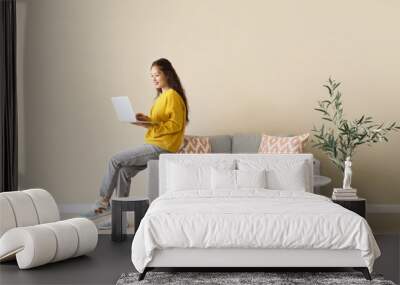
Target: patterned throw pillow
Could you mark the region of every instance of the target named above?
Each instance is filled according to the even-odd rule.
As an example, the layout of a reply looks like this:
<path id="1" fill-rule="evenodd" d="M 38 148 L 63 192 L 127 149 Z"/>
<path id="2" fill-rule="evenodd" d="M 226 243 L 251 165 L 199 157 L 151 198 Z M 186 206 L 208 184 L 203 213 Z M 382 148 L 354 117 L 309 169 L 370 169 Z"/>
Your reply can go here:
<path id="1" fill-rule="evenodd" d="M 211 145 L 209 139 L 209 137 L 203 136 L 193 136 L 185 135 L 184 137 L 184 141 L 181 147 L 177 152 L 178 153 L 196 154 L 205 153 L 211 153 Z"/>
<path id="2" fill-rule="evenodd" d="M 269 154 L 291 154 L 302 153 L 305 145 L 309 137 L 309 133 L 307 133 L 302 135 L 290 137 L 286 137 L 270 136 L 263 133 L 261 141 L 259 148 L 258 153 Z"/>

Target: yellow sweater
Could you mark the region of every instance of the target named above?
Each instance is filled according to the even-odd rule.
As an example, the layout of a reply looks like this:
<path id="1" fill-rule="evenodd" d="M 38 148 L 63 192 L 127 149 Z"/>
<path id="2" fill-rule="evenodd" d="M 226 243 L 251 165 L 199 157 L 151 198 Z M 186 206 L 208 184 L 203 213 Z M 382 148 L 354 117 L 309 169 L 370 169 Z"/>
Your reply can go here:
<path id="1" fill-rule="evenodd" d="M 184 102 L 180 95 L 173 89 L 169 89 L 158 96 L 153 105 L 150 111 L 150 115 L 151 121 L 157 123 L 149 127 L 145 136 L 145 142 L 151 144 L 156 145 L 161 148 L 171 152 L 175 152 L 178 151 L 183 141 L 186 122 L 186 107 Z"/>

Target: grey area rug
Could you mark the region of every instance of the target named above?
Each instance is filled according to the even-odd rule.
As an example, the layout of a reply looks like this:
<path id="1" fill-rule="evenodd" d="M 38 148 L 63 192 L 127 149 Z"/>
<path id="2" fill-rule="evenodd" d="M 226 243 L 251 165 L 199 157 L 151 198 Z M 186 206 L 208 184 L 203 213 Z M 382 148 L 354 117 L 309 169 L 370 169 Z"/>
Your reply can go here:
<path id="1" fill-rule="evenodd" d="M 384 280 L 381 275 L 372 275 L 373 281 L 366 280 L 360 272 L 148 272 L 144 280 L 138 281 L 139 273 L 132 273 L 122 274 L 116 284 L 119 285 L 137 285 L 155 284 L 160 285 L 169 284 L 173 285 L 196 284 L 230 285 L 239 284 L 252 284 L 282 285 L 313 284 L 344 285 L 357 284 L 380 285 L 396 285 L 392 281 Z"/>

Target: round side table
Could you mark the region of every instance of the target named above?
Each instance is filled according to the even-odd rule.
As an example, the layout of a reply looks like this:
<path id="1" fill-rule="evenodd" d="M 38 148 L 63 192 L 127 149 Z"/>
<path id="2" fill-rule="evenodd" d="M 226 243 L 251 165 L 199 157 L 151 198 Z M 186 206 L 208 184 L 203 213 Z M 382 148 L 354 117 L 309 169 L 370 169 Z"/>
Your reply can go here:
<path id="1" fill-rule="evenodd" d="M 324 176 L 318 175 L 314 175 L 313 184 L 314 182 L 314 187 L 319 187 L 327 185 L 331 182 L 331 178 Z"/>
<path id="2" fill-rule="evenodd" d="M 322 186 L 329 185 L 327 184 L 331 183 L 331 178 L 324 176 L 318 175 L 314 175 L 313 177 L 313 181 L 314 193 L 319 194 L 320 194 L 320 187 Z"/>

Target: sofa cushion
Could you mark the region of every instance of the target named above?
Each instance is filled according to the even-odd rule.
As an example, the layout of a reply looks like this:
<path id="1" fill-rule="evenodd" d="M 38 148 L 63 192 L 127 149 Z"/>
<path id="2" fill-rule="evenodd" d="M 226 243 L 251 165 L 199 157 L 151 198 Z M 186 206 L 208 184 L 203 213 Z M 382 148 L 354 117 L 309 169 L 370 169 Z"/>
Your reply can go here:
<path id="1" fill-rule="evenodd" d="M 211 146 L 211 152 L 214 153 L 231 153 L 232 151 L 232 139 L 230 135 L 213 135 L 215 136 L 210 136 L 209 138 Z"/>
<path id="2" fill-rule="evenodd" d="M 295 136 L 286 137 L 274 136 L 263 134 L 261 138 L 261 142 L 259 146 L 258 153 L 271 154 L 291 154 L 302 153 L 305 145 L 309 137 L 309 133 L 306 134 Z"/>
<path id="3" fill-rule="evenodd" d="M 238 133 L 232 135 L 232 153 L 257 153 L 260 144 L 261 138 L 261 134 L 250 134 Z"/>

